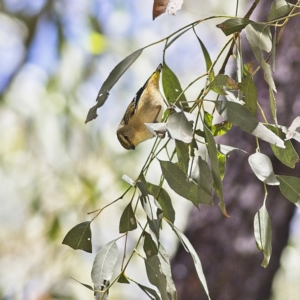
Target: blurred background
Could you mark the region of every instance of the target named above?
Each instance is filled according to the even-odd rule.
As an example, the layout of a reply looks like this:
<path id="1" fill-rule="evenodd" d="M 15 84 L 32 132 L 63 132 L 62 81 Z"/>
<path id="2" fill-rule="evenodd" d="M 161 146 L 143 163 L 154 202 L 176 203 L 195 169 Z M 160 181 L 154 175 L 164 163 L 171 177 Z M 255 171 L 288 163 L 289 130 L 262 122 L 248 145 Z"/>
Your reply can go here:
<path id="1" fill-rule="evenodd" d="M 67 232 L 76 224 L 92 219 L 87 213 L 101 207 L 119 197 L 128 186 L 120 179 L 124 173 L 135 179 L 143 165 L 153 141 L 148 141 L 139 146 L 136 151 L 126 152 L 118 143 L 115 132 L 129 102 L 162 60 L 163 44 L 159 44 L 145 50 L 141 56 L 113 88 L 107 102 L 98 112 L 98 118 L 88 124 L 84 123 L 89 108 L 94 105 L 97 94 L 103 82 L 116 64 L 134 51 L 163 38 L 187 24 L 208 16 L 220 14 L 235 15 L 235 3 L 229 0 L 208 2 L 204 5 L 192 0 L 186 0 L 176 17 L 164 15 L 152 21 L 152 1 L 118 0 L 0 0 L 0 249 L 0 299 L 44 300 L 49 299 L 92 299 L 93 293 L 74 281 L 70 277 L 91 285 L 90 273 L 95 253 L 100 247 L 118 236 L 119 218 L 129 199 L 119 202 L 103 212 L 92 225 L 93 245 L 93 254 L 75 251 L 61 243 Z M 166 54 L 166 61 L 179 78 L 183 88 L 205 70 L 203 58 L 199 45 L 193 34 L 189 32 L 175 42 Z M 210 27 L 205 24 L 197 27 L 197 32 L 214 58 L 226 38 L 214 25 L 221 21 L 210 21 Z M 276 279 L 279 285 L 285 280 L 283 276 L 287 267 L 294 268 L 293 278 L 299 280 L 299 249 L 291 247 L 286 250 L 283 259 L 288 262 Z M 138 286 L 117 284 L 110 295 L 110 299 L 141 299 Z M 183 230 L 191 205 L 180 199 L 174 202 L 175 209 L 180 209 L 180 215 L 176 215 L 176 225 Z M 142 282 L 147 285 L 143 264 L 138 259 L 129 276 L 138 273 Z M 176 240 L 165 235 L 166 247 L 171 253 L 175 252 Z M 188 89 L 187 96 L 193 99 L 199 94 L 200 85 Z M 149 177 L 157 184 L 159 172 L 153 168 Z M 240 10 L 244 11 L 244 1 L 240 1 Z"/>

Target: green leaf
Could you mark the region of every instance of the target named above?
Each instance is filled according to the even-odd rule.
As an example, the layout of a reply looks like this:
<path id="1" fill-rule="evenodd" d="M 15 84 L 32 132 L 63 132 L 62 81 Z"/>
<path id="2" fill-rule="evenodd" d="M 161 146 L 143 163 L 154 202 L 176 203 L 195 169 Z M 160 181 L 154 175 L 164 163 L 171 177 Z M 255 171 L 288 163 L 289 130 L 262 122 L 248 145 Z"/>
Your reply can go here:
<path id="1" fill-rule="evenodd" d="M 263 261 L 261 265 L 264 267 L 267 267 L 272 253 L 272 247 L 271 243 L 272 235 L 270 218 L 265 205 L 264 204 L 256 214 L 254 220 L 254 232 L 256 243 L 257 246 L 259 250 L 263 251 L 264 257 Z"/>
<path id="2" fill-rule="evenodd" d="M 217 152 L 217 156 L 219 165 L 220 175 L 221 181 L 223 181 L 225 175 L 226 161 L 226 155 L 225 155 L 222 153 L 218 151 Z"/>
<path id="3" fill-rule="evenodd" d="M 197 274 L 202 285 L 207 295 L 209 300 L 210 300 L 210 298 L 207 283 L 203 272 L 202 265 L 197 253 L 192 245 L 185 235 L 177 228 L 174 226 L 170 224 L 172 228 L 174 232 L 175 232 L 181 243 L 187 252 L 191 254 L 192 259 L 193 259 Z"/>
<path id="4" fill-rule="evenodd" d="M 257 152 L 249 156 L 248 161 L 252 170 L 259 180 L 269 185 L 279 185 L 279 183 L 275 176 L 270 158 L 266 155 L 262 153 Z"/>
<path id="5" fill-rule="evenodd" d="M 224 86 L 228 88 L 230 90 L 237 90 L 238 88 L 238 84 L 231 78 L 227 75 L 222 74 L 218 74 L 211 83 L 210 86 L 211 90 L 221 95 L 226 95 L 226 93 L 224 89 L 223 88 Z"/>
<path id="6" fill-rule="evenodd" d="M 174 223 L 175 219 L 175 213 L 174 208 L 173 208 L 171 199 L 169 195 L 166 191 L 166 190 L 158 186 L 148 182 L 147 181 L 147 185 L 150 193 L 155 197 L 161 206 L 161 209 L 162 207 L 164 217 L 167 219 L 172 223 Z"/>
<path id="7" fill-rule="evenodd" d="M 279 187 L 281 192 L 287 199 L 293 203 L 298 207 L 300 207 L 300 179 L 296 177 L 279 175 L 277 177 L 280 183 Z"/>
<path id="8" fill-rule="evenodd" d="M 276 101 L 273 90 L 270 88 L 269 87 L 270 102 L 271 110 L 273 119 L 276 126 L 278 125 L 277 116 L 277 112 Z"/>
<path id="9" fill-rule="evenodd" d="M 140 200 L 143 208 L 147 216 L 147 217 L 149 224 L 150 229 L 154 232 L 157 238 L 158 241 L 159 239 L 160 224 L 163 216 L 163 211 L 160 205 L 157 201 L 153 196 L 153 195 L 149 194 L 147 189 L 144 183 L 138 180 L 137 185 L 137 186 L 140 192 Z"/>
<path id="10" fill-rule="evenodd" d="M 248 76 L 250 77 L 246 77 L 242 82 L 238 84 L 239 88 L 244 95 L 244 99 L 243 99 L 245 103 L 245 107 L 255 116 L 256 115 L 257 107 L 257 99 L 258 93 L 252 77 Z"/>
<path id="11" fill-rule="evenodd" d="M 167 161 L 159 161 L 161 166 L 162 172 L 171 189 L 181 196 L 191 201 L 195 205 L 201 204 L 212 205 L 212 197 L 204 190 L 193 181 L 187 177 L 185 173 L 175 164 L 171 162 Z"/>
<path id="12" fill-rule="evenodd" d="M 205 111 L 204 112 L 204 122 L 209 129 L 210 129 L 213 136 L 220 136 L 225 134 L 232 128 L 232 124 L 226 121 L 222 121 L 220 124 L 216 124 L 212 125 L 213 117 L 211 114 Z M 196 130 L 196 134 L 201 135 L 199 136 L 205 137 L 205 136 L 203 131 Z"/>
<path id="13" fill-rule="evenodd" d="M 157 255 L 156 255 L 149 258 L 145 259 L 145 264 L 147 276 L 149 280 L 149 282 L 155 286 L 156 286 L 160 293 L 162 300 L 168 300 L 167 289 L 166 290 L 167 286 L 166 277 L 163 273 L 162 274 L 160 261 Z"/>
<path id="14" fill-rule="evenodd" d="M 158 257 L 160 261 L 161 269 L 162 273 L 165 275 L 167 282 L 167 292 L 171 295 L 172 299 L 173 300 L 177 300 L 177 293 L 175 285 L 173 280 L 172 277 L 170 262 L 168 254 L 162 244 L 160 244 L 159 247 L 159 252 Z"/>
<path id="15" fill-rule="evenodd" d="M 120 219 L 119 230 L 120 233 L 124 233 L 130 231 L 131 231 L 137 228 L 137 224 L 136 219 L 132 208 L 131 201 L 126 207 L 122 214 Z"/>
<path id="16" fill-rule="evenodd" d="M 146 295 L 152 300 L 161 300 L 161 299 L 155 290 L 152 289 L 143 285 L 138 283 L 135 281 L 131 279 L 131 281 L 132 281 L 137 284 Z"/>
<path id="17" fill-rule="evenodd" d="M 122 272 L 119 277 L 117 282 L 125 284 L 130 284 L 129 279 L 128 281 L 127 277 L 124 272 Z"/>
<path id="18" fill-rule="evenodd" d="M 111 89 L 117 82 L 120 78 L 135 61 L 141 54 L 143 50 L 143 48 L 134 52 L 128 56 L 117 65 L 115 67 L 111 72 L 101 87 L 96 100 L 97 104 L 91 108 L 90 109 L 87 116 L 85 123 L 86 123 L 94 119 L 98 116 L 97 113 L 97 109 L 101 107 L 104 104 L 108 97 Z"/>
<path id="19" fill-rule="evenodd" d="M 153 240 L 151 236 L 148 232 L 145 231 L 143 232 L 144 240 L 143 248 L 147 258 L 149 258 L 153 256 L 158 254 L 158 249 L 156 244 Z"/>
<path id="20" fill-rule="evenodd" d="M 286 149 L 285 147 L 285 149 L 277 147 L 273 145 L 271 145 L 272 150 L 274 154 L 282 163 L 291 168 L 294 168 L 296 163 L 299 161 L 299 157 L 292 144 L 290 140 L 286 140 L 284 141 Z M 273 126 L 269 126 L 269 129 L 273 131 L 274 133 L 278 132 L 281 137 L 283 134 L 280 128 L 277 128 Z"/>
<path id="21" fill-rule="evenodd" d="M 87 221 L 77 225 L 70 230 L 65 237 L 62 243 L 63 244 L 67 245 L 76 250 L 79 249 L 87 252 L 92 253 L 91 232 L 90 225 L 91 221 Z"/>
<path id="22" fill-rule="evenodd" d="M 264 77 L 269 86 L 272 90 L 276 91 L 275 83 L 274 82 L 270 65 L 266 62 L 263 56 L 262 51 L 263 50 L 269 53 L 272 49 L 272 38 L 269 26 L 261 24 L 253 23 L 246 26 L 246 36 L 248 40 L 252 50 L 258 62 L 264 71 Z"/>
<path id="23" fill-rule="evenodd" d="M 269 21 L 282 17 L 286 15 L 292 10 L 293 6 L 293 5 L 284 0 L 275 0 L 272 4 L 268 16 L 267 20 Z"/>
<path id="24" fill-rule="evenodd" d="M 95 294 L 95 297 L 98 297 L 100 299 L 103 293 L 99 292 L 106 290 L 110 283 L 113 273 L 118 257 L 118 249 L 115 239 L 102 247 L 98 252 L 95 258 L 92 269 L 91 274 L 92 281 L 94 285 Z"/>
<path id="25" fill-rule="evenodd" d="M 200 44 L 204 57 L 206 65 L 206 71 L 209 72 L 209 81 L 212 81 L 214 78 L 215 77 L 213 69 L 211 71 L 210 69 L 212 66 L 212 62 L 209 53 L 206 48 L 204 44 L 197 34 L 194 27 L 193 26 L 193 30 Z"/>
<path id="26" fill-rule="evenodd" d="M 284 141 L 275 134 L 270 130 L 256 120 L 249 110 L 245 107 L 235 102 L 227 101 L 216 101 L 216 107 L 220 115 L 227 120 L 233 124 L 233 125 L 238 126 L 243 130 L 261 139 L 277 146 L 281 148 L 285 148 Z"/>
<path id="27" fill-rule="evenodd" d="M 178 79 L 174 73 L 168 66 L 164 61 L 162 72 L 162 82 L 164 94 L 166 98 L 168 103 L 171 104 L 175 102 L 179 95 L 182 95 L 179 97 L 179 101 L 183 104 L 187 105 L 187 101 L 185 97 L 184 93 L 182 93 L 182 89 L 180 83 Z"/>
<path id="28" fill-rule="evenodd" d="M 191 121 L 190 123 L 182 110 L 181 112 L 175 113 L 169 116 L 169 117 L 167 121 L 167 129 L 169 133 L 171 138 L 182 141 L 182 142 L 187 143 L 191 143 L 193 138 L 193 127 Z"/>
<path id="29" fill-rule="evenodd" d="M 72 279 L 77 282 L 79 283 L 88 289 L 92 290 L 93 291 L 95 290 L 89 285 L 83 283 L 79 281 L 74 278 L 71 277 L 71 279 Z"/>
<path id="30" fill-rule="evenodd" d="M 243 18 L 231 18 L 233 19 L 229 19 L 220 24 L 216 25 L 216 27 L 221 29 L 224 33 L 227 36 L 237 32 L 239 32 L 247 26 L 249 24 L 254 22 L 250 20 Z"/>
<path id="31" fill-rule="evenodd" d="M 189 161 L 189 149 L 188 145 L 178 140 L 175 140 L 177 157 L 179 166 L 182 171 L 187 174 Z"/>

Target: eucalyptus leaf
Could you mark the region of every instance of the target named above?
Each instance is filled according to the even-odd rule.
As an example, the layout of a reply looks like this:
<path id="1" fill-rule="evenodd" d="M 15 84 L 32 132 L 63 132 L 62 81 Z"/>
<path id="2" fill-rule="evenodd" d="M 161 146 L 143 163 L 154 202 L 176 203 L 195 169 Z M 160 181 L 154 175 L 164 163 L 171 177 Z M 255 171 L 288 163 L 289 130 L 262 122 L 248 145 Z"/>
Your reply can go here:
<path id="1" fill-rule="evenodd" d="M 143 248 L 147 258 L 149 258 L 153 256 L 158 254 L 158 250 L 157 245 L 154 241 L 151 236 L 148 232 L 145 231 L 143 232 L 144 240 Z"/>
<path id="2" fill-rule="evenodd" d="M 263 261 L 261 265 L 264 267 L 267 267 L 272 253 L 272 247 L 271 243 L 272 235 L 271 224 L 268 212 L 267 211 L 265 204 L 264 204 L 256 214 L 254 220 L 254 232 L 256 243 L 257 246 L 259 250 L 263 251 L 264 257 Z"/>
<path id="3" fill-rule="evenodd" d="M 295 130 L 300 127 L 300 116 L 299 116 L 295 118 L 287 130 L 286 135 L 286 140 L 288 140 L 294 137 L 298 132 Z"/>
<path id="4" fill-rule="evenodd" d="M 279 187 L 281 192 L 287 199 L 293 203 L 298 207 L 300 207 L 300 179 L 296 177 L 279 175 L 277 177 L 280 183 Z"/>
<path id="5" fill-rule="evenodd" d="M 92 281 L 94 285 L 95 295 L 96 299 L 100 299 L 103 295 L 103 292 L 100 292 L 106 290 L 110 284 L 110 281 L 112 277 L 113 273 L 118 257 L 118 250 L 117 245 L 115 239 L 102 247 L 98 252 L 95 258 L 92 269 L 91 274 Z M 106 291 L 105 295 L 108 295 L 108 291 Z"/>
<path id="6" fill-rule="evenodd" d="M 161 300 L 161 299 L 155 290 L 152 289 L 141 284 L 136 282 L 137 281 L 131 280 L 136 283 L 145 294 L 152 300 Z"/>
<path id="7" fill-rule="evenodd" d="M 267 20 L 269 21 L 282 17 L 286 15 L 292 10 L 293 6 L 293 5 L 288 2 L 284 0 L 275 0 L 272 4 L 268 16 Z"/>
<path id="8" fill-rule="evenodd" d="M 233 19 L 229 19 L 220 24 L 216 25 L 216 27 L 221 29 L 224 33 L 227 36 L 237 32 L 239 32 L 247 26 L 249 24 L 254 22 L 250 20 L 245 18 L 231 18 Z"/>
<path id="9" fill-rule="evenodd" d="M 259 180 L 269 185 L 279 185 L 279 181 L 277 180 L 275 175 L 273 171 L 273 167 L 271 161 L 267 155 L 257 152 L 257 153 L 250 155 L 248 160 L 251 168 L 252 170 Z"/>
<path id="10" fill-rule="evenodd" d="M 141 54 L 143 50 L 143 48 L 138 50 L 137 50 L 128 56 L 117 65 L 115 67 L 111 72 L 101 87 L 96 100 L 97 104 L 91 108 L 90 109 L 87 116 L 85 123 L 86 123 L 94 119 L 98 116 L 97 113 L 97 109 L 101 107 L 104 104 L 108 97 L 111 89 L 117 82 L 120 78 L 135 61 Z"/>
<path id="11" fill-rule="evenodd" d="M 126 284 L 130 284 L 129 279 L 128 281 L 127 277 L 124 272 L 122 272 L 119 277 L 117 282 L 120 283 Z"/>
<path id="12" fill-rule="evenodd" d="M 91 232 L 90 225 L 91 221 L 87 221 L 77 225 L 70 230 L 65 237 L 62 243 L 63 244 L 67 245 L 76 250 L 79 249 L 87 252 L 92 253 Z"/>
<path id="13" fill-rule="evenodd" d="M 189 149 L 188 145 L 181 141 L 177 140 L 175 141 L 176 147 L 176 152 L 179 166 L 182 171 L 187 174 L 189 161 Z"/>
<path id="14" fill-rule="evenodd" d="M 246 77 L 242 82 L 238 84 L 239 88 L 244 95 L 244 99 L 243 99 L 245 103 L 245 107 L 255 116 L 256 115 L 257 107 L 257 99 L 258 93 L 252 77 L 248 76 L 250 77 Z"/>
<path id="15" fill-rule="evenodd" d="M 135 186 L 135 181 L 128 176 L 129 175 L 124 174 L 122 177 L 122 179 L 130 185 L 133 186 Z"/>
<path id="16" fill-rule="evenodd" d="M 94 291 L 94 289 L 89 285 L 83 283 L 79 281 L 74 278 L 71 277 L 73 280 L 79 283 L 88 289 L 92 291 Z"/>
<path id="17" fill-rule="evenodd" d="M 130 202 L 126 207 L 121 216 L 119 226 L 119 231 L 120 233 L 124 233 L 130 231 L 131 231 L 137 228 L 137 224 L 136 220 L 132 207 L 132 203 Z"/>
<path id="18" fill-rule="evenodd" d="M 226 87 L 231 90 L 237 90 L 238 88 L 238 84 L 231 78 L 227 75 L 222 74 L 218 74 L 210 84 L 210 88 L 215 92 L 221 95 L 226 95 L 226 93 L 223 87 L 225 86 Z"/>
<path id="19" fill-rule="evenodd" d="M 272 115 L 275 125 L 278 125 L 277 116 L 277 108 L 275 96 L 273 91 L 270 87 L 269 90 L 270 100 L 270 104 Z"/>

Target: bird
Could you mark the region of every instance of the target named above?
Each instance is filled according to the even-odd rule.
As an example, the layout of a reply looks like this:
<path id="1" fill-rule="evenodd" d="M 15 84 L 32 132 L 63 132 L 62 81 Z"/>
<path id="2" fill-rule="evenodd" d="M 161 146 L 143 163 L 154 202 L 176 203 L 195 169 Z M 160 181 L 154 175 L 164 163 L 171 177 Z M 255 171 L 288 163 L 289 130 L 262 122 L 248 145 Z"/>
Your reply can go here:
<path id="1" fill-rule="evenodd" d="M 134 150 L 138 144 L 153 137 L 153 135 L 149 132 L 145 123 L 156 123 L 161 121 L 165 108 L 164 99 L 159 89 L 159 80 L 162 69 L 162 64 L 160 64 L 155 71 L 146 82 L 138 91 L 128 106 L 117 130 L 117 136 L 120 143 L 126 150 Z"/>

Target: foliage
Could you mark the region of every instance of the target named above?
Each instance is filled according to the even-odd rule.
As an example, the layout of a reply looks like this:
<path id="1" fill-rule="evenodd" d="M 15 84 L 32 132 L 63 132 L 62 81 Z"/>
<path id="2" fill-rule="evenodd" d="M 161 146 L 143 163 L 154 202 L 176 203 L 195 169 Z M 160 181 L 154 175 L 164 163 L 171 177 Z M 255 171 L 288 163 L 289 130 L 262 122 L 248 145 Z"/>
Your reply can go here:
<path id="1" fill-rule="evenodd" d="M 89 222 L 84 222 L 73 227 L 64 239 L 64 243 L 75 249 L 89 251 L 90 246 L 82 241 L 92 237 L 86 230 L 90 230 L 90 224 L 108 206 L 125 197 L 130 190 L 134 191 L 120 218 L 119 232 L 125 241 L 122 263 L 117 276 L 112 280 L 118 254 L 114 240 L 101 248 L 96 256 L 92 272 L 94 287 L 86 286 L 95 291 L 96 299 L 108 299 L 108 290 L 115 282 L 126 283 L 134 282 L 152 299 L 173 299 L 177 299 L 176 290 L 172 277 L 168 255 L 161 242 L 160 235 L 163 226 L 169 226 L 192 257 L 200 280 L 209 299 L 209 293 L 199 257 L 191 244 L 185 236 L 175 225 L 175 213 L 170 196 L 164 187 L 168 186 L 177 194 L 196 205 L 213 205 L 213 189 L 219 200 L 219 207 L 224 216 L 229 217 L 226 208 L 226 196 L 223 191 L 222 182 L 225 175 L 225 165 L 227 153 L 240 148 L 219 144 L 214 137 L 225 134 L 235 126 L 255 137 L 256 145 L 256 153 L 249 153 L 249 165 L 264 187 L 265 195 L 262 206 L 254 217 L 254 234 L 258 249 L 262 251 L 264 256 L 262 266 L 267 268 L 271 255 L 271 223 L 266 206 L 268 185 L 279 185 L 279 189 L 286 198 L 298 206 L 299 200 L 299 178 L 286 176 L 274 173 L 271 160 L 260 149 L 261 140 L 269 143 L 276 157 L 284 164 L 292 168 L 300 160 L 289 139 L 299 140 L 296 130 L 299 125 L 299 116 L 288 129 L 286 125 L 278 124 L 274 92 L 277 91 L 273 77 L 272 66 L 275 60 L 275 51 L 288 20 L 300 14 L 295 12 L 297 7 L 283 0 L 277 0 L 271 5 L 267 22 L 254 22 L 250 17 L 258 2 L 256 0 L 244 17 L 214 16 L 199 20 L 183 27 L 162 40 L 146 46 L 129 55 L 114 68 L 102 86 L 98 95 L 96 105 L 89 110 L 86 123 L 97 117 L 97 109 L 103 105 L 108 98 L 110 90 L 131 65 L 135 62 L 145 49 L 159 43 L 165 43 L 162 58 L 163 64 L 162 87 L 169 110 L 165 111 L 164 124 L 147 124 L 153 135 L 158 127 L 166 132 L 167 139 L 157 138 L 143 167 L 135 180 L 124 174 L 123 179 L 130 185 L 123 195 L 108 205 L 94 212 L 96 216 Z M 206 66 L 206 72 L 193 80 L 184 90 L 176 75 L 166 63 L 167 49 L 187 31 L 194 31 L 195 41 L 200 44 Z M 228 19 L 216 26 L 229 38 L 227 42 L 215 58 L 211 58 L 210 53 L 196 32 L 196 28 L 211 19 Z M 149 282 L 157 288 L 158 292 L 137 282 L 128 276 L 126 269 L 134 255 L 139 256 L 144 262 Z M 269 87 L 270 108 L 273 119 L 269 124 L 261 107 L 254 78 L 258 71 L 263 71 L 266 83 Z M 258 64 L 255 70 L 253 62 L 242 61 L 243 44 L 241 38 L 244 32 Z M 148 182 L 147 175 L 154 160 L 159 160 L 161 175 L 158 185 Z M 184 92 L 203 77 L 207 81 L 194 99 L 187 99 Z M 126 262 L 128 237 L 133 230 L 140 230 L 140 235 Z M 231 56 L 236 60 L 236 79 L 225 73 L 226 66 Z M 164 12 L 167 8 L 157 6 L 159 1 L 155 1 L 153 14 L 154 18 L 159 15 L 158 11 Z M 142 208 L 145 214 L 144 223 L 136 217 L 138 207 Z M 264 122 L 258 121 L 257 116 L 258 111 Z M 222 68 L 217 70 L 216 65 L 221 62 Z M 208 108 L 207 104 L 213 105 L 213 109 Z M 224 53 L 226 58 L 221 61 Z M 167 156 L 168 160 L 161 158 Z"/>

